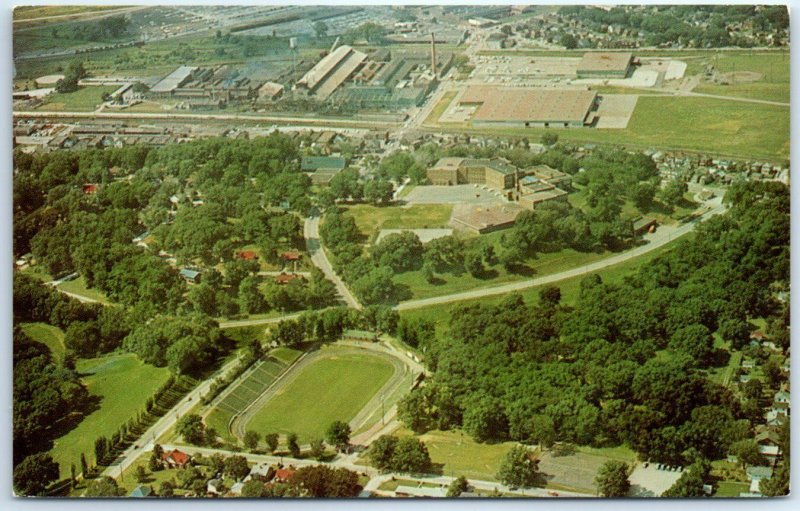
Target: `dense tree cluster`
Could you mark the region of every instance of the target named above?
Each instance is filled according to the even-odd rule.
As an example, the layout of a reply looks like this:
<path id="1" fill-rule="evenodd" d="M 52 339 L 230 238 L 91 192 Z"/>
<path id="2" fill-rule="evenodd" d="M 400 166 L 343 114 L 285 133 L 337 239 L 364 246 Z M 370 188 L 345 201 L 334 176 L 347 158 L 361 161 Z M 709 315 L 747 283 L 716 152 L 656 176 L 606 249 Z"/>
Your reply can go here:
<path id="1" fill-rule="evenodd" d="M 606 284 L 596 275 L 583 278 L 574 308 L 562 304 L 555 289 L 543 289 L 538 304 L 528 306 L 519 296 L 509 296 L 497 305 L 464 305 L 453 308 L 447 335 L 428 343 L 428 362 L 435 375 L 401 402 L 398 416 L 416 431 L 461 427 L 479 441 L 509 440 L 550 443 L 555 440 L 594 445 L 628 444 L 644 458 L 677 464 L 685 463 L 684 452 L 691 447 L 707 460 L 723 457 L 734 443 L 752 436 L 754 414 L 745 412 L 746 401 L 706 377 L 707 370 L 725 363 L 723 351 L 715 349 L 709 336 L 721 328 L 733 320 L 747 324 L 748 319 L 782 314 L 773 293 L 789 286 L 789 190 L 779 183 L 743 183 L 732 186 L 727 196 L 731 210 L 698 226 L 697 233 L 619 284 Z"/>
<path id="2" fill-rule="evenodd" d="M 423 473 L 431 467 L 431 461 L 427 448 L 423 442 L 413 437 L 403 437 L 399 438 L 389 435 L 383 435 L 374 441 L 370 446 L 367 455 L 372 465 L 380 470 Z"/>
<path id="3" fill-rule="evenodd" d="M 572 6 L 562 7 L 558 12 L 564 16 L 579 20 L 595 30 L 611 25 L 618 29 L 630 29 L 644 33 L 644 40 L 648 45 L 675 44 L 699 48 L 735 46 L 750 47 L 754 44 L 751 40 L 731 34 L 729 27 L 737 23 L 750 22 L 757 31 L 765 32 L 786 31 L 789 26 L 788 12 L 785 6 L 723 5 L 707 6 L 662 6 L 653 8 L 651 12 L 619 6 L 607 10 L 592 7 Z"/>
<path id="4" fill-rule="evenodd" d="M 281 321 L 274 326 L 269 335 L 270 341 L 280 345 L 296 346 L 302 343 L 311 341 L 332 342 L 340 339 L 343 329 L 360 329 L 393 335 L 397 332 L 399 317 L 397 312 L 386 306 L 372 305 L 360 310 L 341 307 L 333 307 L 318 311 L 308 311 L 303 313 L 296 319 L 289 319 Z"/>

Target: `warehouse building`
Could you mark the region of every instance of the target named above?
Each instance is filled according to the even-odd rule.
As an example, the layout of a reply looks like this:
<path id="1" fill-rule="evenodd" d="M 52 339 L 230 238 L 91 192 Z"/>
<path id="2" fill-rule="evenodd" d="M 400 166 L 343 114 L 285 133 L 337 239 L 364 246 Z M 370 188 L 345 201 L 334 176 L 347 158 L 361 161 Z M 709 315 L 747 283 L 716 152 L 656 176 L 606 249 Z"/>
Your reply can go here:
<path id="1" fill-rule="evenodd" d="M 149 92 L 152 97 L 170 97 L 174 91 L 176 89 L 186 84 L 190 79 L 193 73 L 197 68 L 193 66 L 180 66 L 161 80 L 151 87 Z"/>
<path id="2" fill-rule="evenodd" d="M 584 54 L 577 67 L 577 78 L 626 78 L 629 74 L 635 62 L 633 54 L 628 52 L 592 52 Z"/>
<path id="3" fill-rule="evenodd" d="M 458 103 L 464 106 L 475 106 L 475 112 L 471 121 L 476 125 L 542 127 L 556 127 L 561 128 L 591 126 L 596 122 L 595 111 L 598 105 L 597 93 L 593 91 L 566 89 L 547 90 L 477 86 L 477 88 L 469 87 L 463 94 Z"/>
<path id="4" fill-rule="evenodd" d="M 320 99 L 326 99 L 353 74 L 357 71 L 366 58 L 366 54 L 356 50 L 346 44 L 338 48 L 323 58 L 302 77 L 296 84 L 299 90 L 306 90 L 309 94 L 313 94 Z"/>

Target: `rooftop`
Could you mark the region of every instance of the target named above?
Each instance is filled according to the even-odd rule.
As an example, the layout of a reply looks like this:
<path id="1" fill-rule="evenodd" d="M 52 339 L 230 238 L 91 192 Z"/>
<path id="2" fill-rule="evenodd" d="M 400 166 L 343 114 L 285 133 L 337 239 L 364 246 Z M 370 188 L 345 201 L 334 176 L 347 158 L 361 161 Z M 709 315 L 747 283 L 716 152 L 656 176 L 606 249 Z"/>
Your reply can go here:
<path id="1" fill-rule="evenodd" d="M 150 90 L 152 92 L 169 92 L 180 86 L 181 83 L 189 77 L 196 68 L 192 66 L 181 66 L 155 84 Z"/>
<path id="2" fill-rule="evenodd" d="M 621 72 L 626 71 L 634 55 L 629 52 L 590 52 L 584 54 L 577 68 L 578 72 L 585 71 L 593 72 L 612 71 L 617 71 Z"/>
<path id="3" fill-rule="evenodd" d="M 569 89 L 537 90 L 514 88 L 504 88 L 498 87 L 487 93 L 472 120 L 479 121 L 514 121 L 523 122 L 527 121 L 548 122 L 583 122 L 594 103 L 597 95 L 595 91 L 573 90 Z"/>

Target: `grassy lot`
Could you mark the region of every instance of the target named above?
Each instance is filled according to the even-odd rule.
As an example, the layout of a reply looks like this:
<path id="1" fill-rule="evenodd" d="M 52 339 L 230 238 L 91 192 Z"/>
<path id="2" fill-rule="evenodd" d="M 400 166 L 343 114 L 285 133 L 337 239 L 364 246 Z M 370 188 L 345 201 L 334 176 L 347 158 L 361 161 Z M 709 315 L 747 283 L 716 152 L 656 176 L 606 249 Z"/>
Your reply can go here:
<path id="1" fill-rule="evenodd" d="M 12 16 L 14 21 L 27 20 L 38 18 L 54 16 L 64 16 L 78 14 L 82 14 L 97 11 L 95 12 L 117 9 L 121 6 L 100 6 L 96 5 L 82 6 L 77 6 L 57 5 L 55 6 L 22 6 L 14 8 Z"/>
<path id="2" fill-rule="evenodd" d="M 446 228 L 452 212 L 452 205 L 433 204 L 431 205 L 413 205 L 409 207 L 388 206 L 382 207 L 367 205 L 354 205 L 346 208 L 346 214 L 353 217 L 359 230 L 366 238 L 370 239 L 382 229 L 392 229 L 403 228 L 410 229 L 433 228 Z"/>
<path id="3" fill-rule="evenodd" d="M 470 436 L 458 430 L 450 431 L 441 431 L 435 430 L 417 436 L 428 448 L 432 462 L 436 465 L 442 465 L 442 475 L 454 476 L 462 475 L 468 478 L 495 481 L 497 472 L 503 457 L 510 448 L 514 446 L 516 442 L 508 442 L 492 444 L 483 444 L 475 442 Z M 410 436 L 414 434 L 409 430 L 402 428 L 393 433 L 399 436 Z"/>
<path id="4" fill-rule="evenodd" d="M 789 52 L 761 53 L 739 53 L 721 52 L 702 58 L 688 61 L 687 74 L 703 74 L 706 65 L 713 64 L 719 73 L 727 73 L 748 71 L 758 73 L 763 76 L 758 80 L 750 83 L 733 83 L 729 85 L 716 84 L 704 81 L 695 88 L 693 92 L 768 100 L 788 103 L 790 99 L 790 77 Z"/>
<path id="5" fill-rule="evenodd" d="M 576 449 L 577 452 L 606 458 L 618 461 L 622 461 L 628 463 L 635 461 L 637 457 L 636 453 L 631 449 L 623 444 L 622 446 L 597 448 L 588 446 L 577 446 Z"/>
<path id="6" fill-rule="evenodd" d="M 62 358 L 65 352 L 64 337 L 64 333 L 60 328 L 44 323 L 21 323 L 22 330 L 32 339 L 44 343 L 49 349 L 54 359 L 58 360 Z"/>
<path id="7" fill-rule="evenodd" d="M 630 219 L 646 216 L 656 219 L 660 225 L 673 225 L 677 223 L 677 219 L 680 219 L 693 212 L 699 207 L 698 203 L 694 202 L 694 198 L 692 192 L 685 192 L 683 203 L 673 208 L 664 204 L 658 200 L 655 200 L 653 205 L 646 213 L 642 214 L 634 204 L 632 200 L 626 200 L 622 206 L 621 217 Z M 579 185 L 574 185 L 575 191 L 568 195 L 568 200 L 573 207 L 583 210 L 585 212 L 589 210 L 587 203 L 586 188 Z"/>
<path id="8" fill-rule="evenodd" d="M 39 108 L 46 111 L 94 111 L 102 102 L 102 98 L 103 94 L 114 92 L 119 87 L 111 86 L 82 86 L 76 92 L 66 93 L 54 93 L 48 96 L 45 101 Z"/>
<path id="9" fill-rule="evenodd" d="M 323 437 L 326 429 L 335 420 L 349 421 L 359 412 L 392 375 L 393 367 L 387 362 L 372 355 L 344 353 L 339 355 L 331 348 L 329 358 L 318 359 L 303 369 L 301 374 L 275 395 L 249 422 L 248 428 L 261 432 L 297 433 L 301 443 Z"/>
<path id="10" fill-rule="evenodd" d="M 86 287 L 84 276 L 80 276 L 73 280 L 64 282 L 58 286 L 62 290 L 90 298 L 104 304 L 109 304 L 110 302 L 104 293 L 94 288 L 90 288 Z"/>
<path id="11" fill-rule="evenodd" d="M 436 274 L 438 281 L 435 285 L 427 283 L 421 271 L 413 271 L 396 275 L 395 282 L 400 285 L 408 286 L 414 298 L 419 299 L 483 288 L 527 279 L 532 277 L 508 272 L 500 264 L 492 268 L 496 276 L 489 278 L 478 278 L 466 273 L 455 275 L 451 273 Z M 564 249 L 557 252 L 537 254 L 534 258 L 529 259 L 524 262 L 532 271 L 534 276 L 542 276 L 589 264 L 613 255 L 611 252 L 581 252 L 571 249 Z M 493 233 L 485 236 L 492 236 L 499 233 Z"/>
<path id="12" fill-rule="evenodd" d="M 458 93 L 458 91 L 447 91 L 442 97 L 438 103 L 433 108 L 428 116 L 422 124 L 434 123 L 438 122 L 439 119 L 446 110 Z"/>
<path id="13" fill-rule="evenodd" d="M 109 437 L 125 422 L 135 415 L 138 410 L 143 409 L 146 401 L 168 379 L 169 371 L 165 368 L 158 368 L 144 363 L 131 353 L 79 360 L 76 369 L 83 375 L 82 380 L 92 394 L 100 397 L 99 408 L 83 418 L 79 425 L 57 440 L 51 453 L 55 461 L 60 465 L 61 477 L 68 477 L 70 470 L 70 464 L 74 463 L 79 466 L 80 453 L 84 453 L 87 459 L 91 464 L 94 458 L 93 449 L 95 439 L 102 434 Z"/>
<path id="14" fill-rule="evenodd" d="M 642 96 L 639 100 L 627 128 L 618 130 L 553 128 L 548 129 L 559 135 L 561 140 L 582 143 L 618 144 L 637 149 L 656 147 L 673 150 L 682 150 L 711 153 L 734 158 L 763 159 L 780 162 L 789 157 L 789 107 L 739 102 L 715 98 Z M 455 126 L 443 125 L 436 130 L 478 133 L 503 136 L 525 136 L 536 140 L 545 132 L 546 128 L 478 128 L 467 125 Z"/>
<path id="15" fill-rule="evenodd" d="M 489 305 L 500 303 L 506 295 L 498 295 L 472 300 L 465 300 L 457 302 L 426 307 L 421 309 L 403 311 L 399 313 L 405 317 L 423 319 L 434 322 L 439 329 L 445 329 L 449 320 L 450 311 L 455 305 L 479 303 Z M 670 250 L 672 246 L 666 245 L 640 257 L 608 267 L 598 273 L 606 283 L 620 282 L 626 276 L 633 274 L 642 266 L 648 263 L 658 256 Z M 554 285 L 561 289 L 562 297 L 562 303 L 574 304 L 578 296 L 580 282 L 585 276 L 579 276 L 560 281 Z M 538 302 L 539 287 L 534 287 L 520 292 L 526 302 L 530 304 Z"/>
<path id="16" fill-rule="evenodd" d="M 725 497 L 738 497 L 740 493 L 749 491 L 749 484 L 747 483 L 728 481 L 722 481 L 718 483 L 718 487 L 714 497 L 724 498 Z"/>

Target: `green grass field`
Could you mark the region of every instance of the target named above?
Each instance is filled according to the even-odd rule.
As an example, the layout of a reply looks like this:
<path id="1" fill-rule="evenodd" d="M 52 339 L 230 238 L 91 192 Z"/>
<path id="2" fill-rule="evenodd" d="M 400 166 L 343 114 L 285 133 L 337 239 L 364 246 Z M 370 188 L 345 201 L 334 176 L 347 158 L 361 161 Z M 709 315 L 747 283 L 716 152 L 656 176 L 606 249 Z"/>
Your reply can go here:
<path id="1" fill-rule="evenodd" d="M 788 103 L 790 99 L 790 79 L 789 52 L 766 53 L 762 52 L 742 53 L 721 52 L 699 59 L 688 60 L 687 74 L 703 74 L 706 65 L 713 64 L 719 73 L 748 72 L 754 72 L 763 75 L 759 80 L 748 83 L 732 83 L 728 85 L 715 84 L 704 80 L 695 88 L 693 92 L 775 101 Z"/>
<path id="2" fill-rule="evenodd" d="M 302 351 L 286 347 L 279 347 L 269 352 L 270 356 L 280 361 L 288 366 L 294 362 L 298 358 L 302 355 Z"/>
<path id="3" fill-rule="evenodd" d="M 722 498 L 729 497 L 738 497 L 740 493 L 749 491 L 749 484 L 747 483 L 728 481 L 721 481 L 718 485 L 718 487 L 714 497 Z"/>
<path id="4" fill-rule="evenodd" d="M 619 144 L 634 149 L 644 149 L 655 147 L 671 150 L 684 150 L 715 154 L 735 158 L 760 159 L 781 162 L 789 157 L 789 107 L 741 102 L 714 98 L 641 96 L 627 128 L 623 129 L 564 128 L 548 130 L 559 135 L 560 140 L 579 143 Z M 450 127 L 446 125 L 435 126 L 435 130 L 477 133 L 490 135 L 525 136 L 532 140 L 537 139 L 545 132 L 546 128 L 478 128 L 467 125 Z"/>
<path id="5" fill-rule="evenodd" d="M 21 323 L 22 330 L 32 339 L 44 343 L 49 348 L 54 360 L 60 360 L 63 356 L 65 351 L 64 338 L 64 332 L 57 327 L 44 323 Z"/>
<path id="6" fill-rule="evenodd" d="M 346 208 L 346 213 L 354 219 L 359 230 L 363 236 L 370 238 L 378 233 L 379 229 L 392 229 L 403 228 L 410 229 L 433 228 L 446 228 L 452 212 L 452 206 L 443 204 L 434 204 L 430 205 L 413 205 L 409 207 L 388 206 L 384 207 L 379 207 L 368 205 L 354 205 Z"/>
<path id="7" fill-rule="evenodd" d="M 79 88 L 77 91 L 69 93 L 54 93 L 48 96 L 45 101 L 39 108 L 40 110 L 51 111 L 93 111 L 103 102 L 102 99 L 103 94 L 114 92 L 119 87 L 109 86 L 85 86 Z"/>
<path id="8" fill-rule="evenodd" d="M 64 282 L 58 286 L 62 290 L 80 295 L 97 301 L 108 305 L 110 302 L 104 293 L 94 288 L 87 288 L 83 275 L 79 277 L 73 280 Z"/>
<path id="9" fill-rule="evenodd" d="M 468 478 L 495 481 L 497 472 L 503 457 L 509 449 L 514 446 L 517 442 L 507 442 L 492 444 L 483 444 L 475 442 L 470 436 L 458 430 L 450 431 L 441 431 L 435 430 L 416 437 L 424 442 L 430 454 L 432 462 L 436 465 L 441 464 L 443 475 L 456 477 L 462 475 Z M 398 436 L 411 436 L 412 432 L 402 427 L 394 433 Z"/>
<path id="10" fill-rule="evenodd" d="M 317 438 L 323 438 L 326 428 L 335 420 L 349 421 L 359 412 L 392 375 L 394 367 L 384 360 L 369 354 L 336 353 L 336 348 L 328 348 L 329 357 L 316 360 L 302 370 L 300 374 L 285 387 L 279 390 L 249 422 L 247 428 L 263 433 L 276 432 L 284 434 L 295 432 L 303 444 Z"/>
<path id="11" fill-rule="evenodd" d="M 79 457 L 83 452 L 90 463 L 94 460 L 93 448 L 95 439 L 102 434 L 109 437 L 123 424 L 143 408 L 147 399 L 168 379 L 169 371 L 165 368 L 159 368 L 143 363 L 133 353 L 78 360 L 77 369 L 90 393 L 101 398 L 99 408 L 84 418 L 79 425 L 63 436 L 57 439 L 51 453 L 55 461 L 60 464 L 61 478 L 70 474 L 70 466 L 73 462 L 79 467 Z"/>

